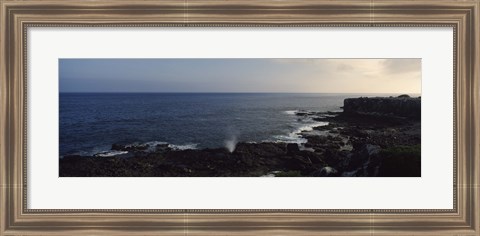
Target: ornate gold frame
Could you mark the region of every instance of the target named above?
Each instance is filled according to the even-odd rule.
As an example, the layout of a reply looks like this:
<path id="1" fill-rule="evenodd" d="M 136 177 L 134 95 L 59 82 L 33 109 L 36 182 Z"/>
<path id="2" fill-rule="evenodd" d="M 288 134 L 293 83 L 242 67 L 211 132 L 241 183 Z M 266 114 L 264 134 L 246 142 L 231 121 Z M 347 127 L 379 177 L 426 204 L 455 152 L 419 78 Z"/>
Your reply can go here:
<path id="1" fill-rule="evenodd" d="M 79 235 L 94 234 L 111 235 L 171 235 L 182 234 L 207 235 L 226 234 L 230 235 L 259 234 L 303 235 L 307 234 L 326 235 L 364 234 L 379 235 L 480 235 L 479 219 L 480 213 L 479 201 L 480 133 L 479 73 L 480 67 L 480 0 L 421 0 L 417 1 L 401 0 L 366 0 L 344 1 L 314 0 L 283 1 L 263 0 L 201 0 L 197 1 L 179 0 L 158 1 L 144 0 L 97 0 L 93 1 L 29 0 L 0 0 L 0 94 L 1 98 L 0 131 L 0 235 Z M 244 26 L 265 27 L 300 27 L 309 26 L 326 27 L 381 27 L 396 26 L 432 27 L 445 26 L 454 28 L 454 107 L 455 155 L 454 182 L 454 208 L 450 210 L 283 210 L 188 210 L 31 210 L 26 207 L 27 187 L 26 160 L 26 91 L 27 27 L 50 26 L 92 27 L 104 26 L 119 27 L 150 27 L 154 26 L 205 27 Z"/>

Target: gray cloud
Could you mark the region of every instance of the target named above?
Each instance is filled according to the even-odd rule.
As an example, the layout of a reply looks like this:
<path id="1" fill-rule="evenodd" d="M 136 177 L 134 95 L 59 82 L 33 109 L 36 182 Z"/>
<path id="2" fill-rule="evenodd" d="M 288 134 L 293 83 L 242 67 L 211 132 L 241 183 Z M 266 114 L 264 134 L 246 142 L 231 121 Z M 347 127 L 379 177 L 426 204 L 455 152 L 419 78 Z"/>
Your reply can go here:
<path id="1" fill-rule="evenodd" d="M 386 73 L 394 74 L 398 74 L 414 72 L 420 72 L 421 70 L 421 59 L 387 59 L 383 61 L 382 62 L 382 66 L 383 66 Z"/>
<path id="2" fill-rule="evenodd" d="M 351 93 L 420 93 L 421 87 L 421 59 L 415 59 L 60 59 L 59 63 L 60 85 L 60 92 L 310 92 Z"/>

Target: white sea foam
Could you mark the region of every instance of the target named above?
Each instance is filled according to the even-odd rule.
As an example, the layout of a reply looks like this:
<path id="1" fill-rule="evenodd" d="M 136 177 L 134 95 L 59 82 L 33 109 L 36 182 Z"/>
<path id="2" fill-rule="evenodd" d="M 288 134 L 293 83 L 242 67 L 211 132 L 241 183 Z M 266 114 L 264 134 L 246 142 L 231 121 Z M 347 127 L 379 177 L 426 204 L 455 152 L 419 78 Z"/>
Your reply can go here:
<path id="1" fill-rule="evenodd" d="M 177 145 L 169 144 L 169 147 L 173 149 L 174 150 L 188 150 L 197 149 L 198 144 L 192 143 L 194 144 L 189 144 Z"/>
<path id="2" fill-rule="evenodd" d="M 290 115 L 294 115 L 299 111 L 297 110 L 288 110 L 283 112 L 285 112 L 285 113 Z"/>
<path id="3" fill-rule="evenodd" d="M 157 141 L 152 141 L 144 143 L 144 145 L 155 146 L 159 145 L 163 145 L 167 144 L 167 142 Z"/>
<path id="4" fill-rule="evenodd" d="M 299 127 L 294 131 L 289 134 L 289 136 L 295 135 L 299 135 L 303 132 L 307 132 L 314 131 L 312 130 L 316 127 L 328 125 L 328 122 L 315 122 L 317 123 L 306 124 L 300 127 Z"/>
<path id="5" fill-rule="evenodd" d="M 298 134 L 293 133 L 293 132 L 286 135 L 275 135 L 274 138 L 275 139 L 274 142 L 295 143 L 302 144 L 307 142 L 307 140 L 303 138 Z"/>
<path id="6" fill-rule="evenodd" d="M 127 151 L 121 151 L 113 150 L 111 151 L 106 151 L 95 154 L 94 156 L 99 157 L 110 157 L 119 155 L 126 154 L 129 152 Z"/>
<path id="7" fill-rule="evenodd" d="M 197 149 L 198 144 L 194 143 L 189 143 L 181 145 L 168 144 L 167 142 L 157 141 L 149 141 L 151 142 L 139 143 L 134 143 L 126 145 L 124 146 L 128 147 L 139 146 L 143 146 L 148 145 L 148 148 L 144 151 L 149 152 L 153 152 L 157 151 L 157 145 L 166 145 L 173 150 L 184 150 Z M 129 153 L 128 151 L 111 150 L 107 151 L 101 151 L 97 149 L 93 154 L 83 154 L 88 156 L 92 155 L 98 157 L 109 157 L 116 156 Z"/>
<path id="8" fill-rule="evenodd" d="M 304 132 L 310 132 L 314 130 L 312 129 L 316 127 L 328 125 L 328 122 L 314 122 L 316 123 L 305 124 L 297 128 L 293 131 L 285 135 L 278 135 L 274 136 L 277 142 L 295 143 L 302 144 L 306 143 L 308 140 L 302 137 L 301 133 Z"/>
<path id="9" fill-rule="evenodd" d="M 148 145 L 148 148 L 145 150 L 148 152 L 153 152 L 157 151 L 157 145 L 166 145 L 170 148 L 174 150 L 184 150 L 197 149 L 198 144 L 196 143 L 189 143 L 178 145 L 174 144 L 170 144 L 166 142 L 160 141 L 152 141 L 141 144 L 142 145 Z"/>
<path id="10" fill-rule="evenodd" d="M 86 156 L 94 156 L 95 154 L 102 153 L 110 152 L 109 147 L 110 146 L 100 146 L 92 148 L 90 150 L 86 150 L 78 151 L 70 153 L 67 154 L 67 156 L 73 155 Z M 62 155 L 61 157 L 63 157 Z"/>
<path id="11" fill-rule="evenodd" d="M 157 145 L 165 145 L 169 143 L 158 141 L 151 141 L 149 142 L 144 143 L 141 145 L 148 145 L 148 147 L 146 151 L 149 152 L 155 152 L 157 147 Z"/>

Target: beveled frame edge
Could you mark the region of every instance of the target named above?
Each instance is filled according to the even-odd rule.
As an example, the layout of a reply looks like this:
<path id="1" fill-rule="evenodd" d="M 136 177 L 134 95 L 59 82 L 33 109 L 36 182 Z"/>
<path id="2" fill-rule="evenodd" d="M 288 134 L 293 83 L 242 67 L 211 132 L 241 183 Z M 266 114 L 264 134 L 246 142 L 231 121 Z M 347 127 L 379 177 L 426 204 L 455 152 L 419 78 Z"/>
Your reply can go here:
<path id="1" fill-rule="evenodd" d="M 249 213 L 332 213 L 354 214 L 363 213 L 369 214 L 374 213 L 382 213 L 386 214 L 399 213 L 413 213 L 417 214 L 434 213 L 457 213 L 457 175 L 456 177 L 457 163 L 456 142 L 457 130 L 454 128 L 453 155 L 453 209 L 124 209 L 120 210 L 110 209 L 57 209 L 53 210 L 47 209 L 28 209 L 27 206 L 27 164 L 28 160 L 27 147 L 27 119 L 24 119 L 24 127 L 23 140 L 24 144 L 23 167 L 23 213 L 154 213 L 170 214 L 173 213 L 215 213 L 219 214 L 228 213 L 236 213 L 240 214 Z M 27 44 L 28 32 L 28 28 L 41 27 L 56 27 L 91 28 L 114 27 L 128 28 L 131 27 L 232 27 L 272 27 L 272 24 L 205 24 L 201 23 L 193 24 L 156 24 L 152 23 L 146 24 L 139 23 L 133 24 L 126 23 L 118 24 L 114 23 L 108 24 L 59 23 L 25 23 L 22 30 L 23 40 L 23 69 L 24 91 L 26 91 L 28 79 L 27 72 L 28 68 L 27 63 L 28 48 Z M 347 24 L 343 23 L 331 24 L 278 24 L 273 27 L 372 27 L 376 28 L 381 27 L 413 27 L 417 28 L 432 27 L 447 27 L 453 29 L 453 51 L 454 57 L 453 73 L 452 77 L 454 81 L 453 85 L 454 105 L 453 126 L 456 127 L 456 93 L 457 83 L 456 74 L 457 66 L 455 62 L 457 52 L 455 39 L 457 38 L 457 31 L 458 25 L 454 24 L 418 24 L 410 23 L 406 24 L 386 23 Z M 25 118 L 28 111 L 27 106 L 27 98 L 28 93 L 24 92 L 24 112 Z"/>
<path id="2" fill-rule="evenodd" d="M 319 230 L 326 234 L 343 234 L 347 233 L 376 234 L 403 233 L 479 235 L 478 221 L 479 139 L 479 54 L 479 1 L 376 1 L 374 6 L 371 1 L 298 1 L 294 3 L 265 1 L 198 1 L 190 3 L 186 1 L 140 1 L 136 2 L 122 1 L 69 2 L 57 1 L 18 1 L 0 0 L 1 41 L 0 54 L 1 87 L 0 148 L 1 191 L 0 196 L 0 235 L 12 235 L 38 233 L 47 234 L 98 233 L 153 234 L 159 231 L 166 233 L 183 233 L 187 232 L 205 234 L 232 232 L 242 234 L 256 231 L 273 233 L 278 232 L 307 233 Z M 26 209 L 25 147 L 26 101 L 25 92 L 26 66 L 26 28 L 30 26 L 52 26 L 56 24 L 60 25 L 109 26 L 168 26 L 306 26 L 374 26 L 379 27 L 392 25 L 417 26 L 451 25 L 455 29 L 456 39 L 455 65 L 457 69 L 454 73 L 460 86 L 453 88 L 457 96 L 454 106 L 458 108 L 456 129 L 464 132 L 457 137 L 459 171 L 457 175 L 455 207 L 454 211 L 427 212 L 419 210 L 405 211 L 351 211 L 268 210 L 246 211 L 216 210 L 131 210 L 34 211 Z M 131 20 L 126 20 L 120 16 L 128 16 Z M 144 13 L 147 6 L 150 14 Z M 130 24 L 133 19 L 139 24 Z"/>

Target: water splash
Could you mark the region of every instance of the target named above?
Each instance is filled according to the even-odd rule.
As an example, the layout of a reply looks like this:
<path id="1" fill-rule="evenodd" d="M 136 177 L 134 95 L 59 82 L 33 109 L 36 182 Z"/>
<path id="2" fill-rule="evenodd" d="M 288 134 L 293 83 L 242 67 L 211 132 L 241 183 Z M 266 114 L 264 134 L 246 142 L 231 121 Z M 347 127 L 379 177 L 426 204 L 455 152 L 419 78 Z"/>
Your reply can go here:
<path id="1" fill-rule="evenodd" d="M 234 151 L 238 142 L 237 138 L 236 136 L 232 136 L 230 139 L 226 140 L 225 141 L 225 147 L 231 154 Z"/>
<path id="2" fill-rule="evenodd" d="M 240 134 L 239 129 L 233 125 L 229 125 L 225 130 L 226 131 L 225 136 L 226 137 L 224 143 L 226 149 L 231 153 L 233 153 L 235 150 L 238 143 L 238 138 Z"/>

